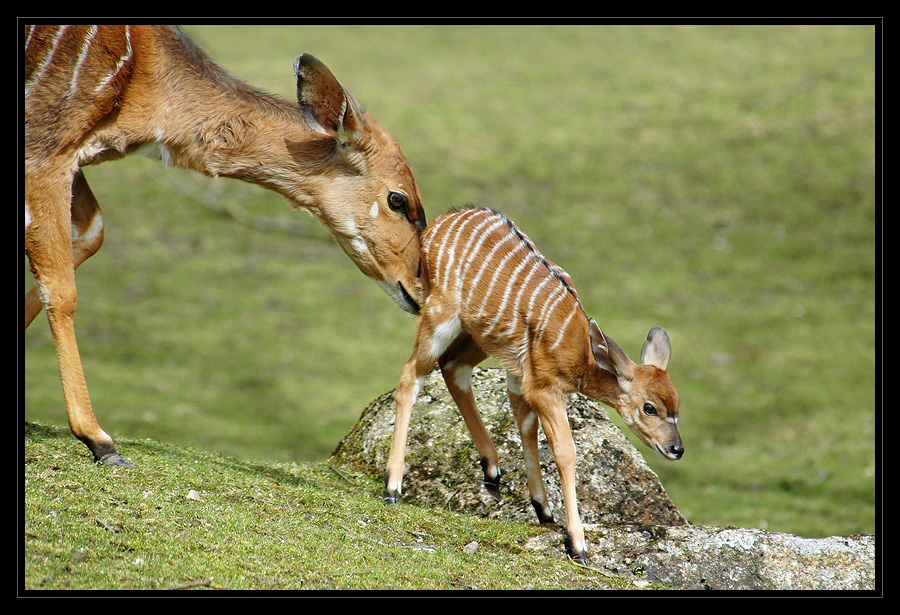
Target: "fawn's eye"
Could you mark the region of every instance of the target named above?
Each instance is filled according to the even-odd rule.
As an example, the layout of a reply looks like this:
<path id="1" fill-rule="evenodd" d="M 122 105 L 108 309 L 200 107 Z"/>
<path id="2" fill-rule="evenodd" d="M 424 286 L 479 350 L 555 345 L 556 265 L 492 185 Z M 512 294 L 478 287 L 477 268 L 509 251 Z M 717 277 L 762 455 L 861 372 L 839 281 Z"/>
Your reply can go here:
<path id="1" fill-rule="evenodd" d="M 388 203 L 391 209 L 395 211 L 406 212 L 408 207 L 408 200 L 405 194 L 392 191 L 388 195 Z"/>
<path id="2" fill-rule="evenodd" d="M 653 405 L 649 403 L 645 403 L 643 407 L 643 411 L 646 415 L 651 416 L 658 416 L 657 409 Z"/>

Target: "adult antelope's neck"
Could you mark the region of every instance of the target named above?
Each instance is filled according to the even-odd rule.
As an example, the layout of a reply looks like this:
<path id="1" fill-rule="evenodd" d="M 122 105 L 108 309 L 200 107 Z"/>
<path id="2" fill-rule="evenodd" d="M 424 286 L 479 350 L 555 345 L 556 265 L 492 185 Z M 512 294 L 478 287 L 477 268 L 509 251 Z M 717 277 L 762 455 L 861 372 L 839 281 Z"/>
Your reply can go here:
<path id="1" fill-rule="evenodd" d="M 136 58 L 135 73 L 117 122 L 132 146 L 157 145 L 168 163 L 195 170 L 211 176 L 231 177 L 262 185 L 296 200 L 298 177 L 317 176 L 331 161 L 334 143 L 309 129 L 296 102 L 290 102 L 262 92 L 227 73 L 176 28 L 135 28 L 132 35 Z"/>

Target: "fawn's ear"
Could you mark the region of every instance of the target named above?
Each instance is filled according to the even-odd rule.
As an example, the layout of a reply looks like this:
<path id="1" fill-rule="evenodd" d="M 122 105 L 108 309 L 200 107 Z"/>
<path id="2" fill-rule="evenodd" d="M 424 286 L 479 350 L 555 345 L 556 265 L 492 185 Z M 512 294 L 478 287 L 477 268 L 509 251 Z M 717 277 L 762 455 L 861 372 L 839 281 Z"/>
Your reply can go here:
<path id="1" fill-rule="evenodd" d="M 634 364 L 624 351 L 609 337 L 602 332 L 594 319 L 589 319 L 589 331 L 592 353 L 598 365 L 603 369 L 618 377 L 631 380 L 634 373 Z"/>
<path id="2" fill-rule="evenodd" d="M 660 369 L 665 370 L 668 361 L 671 355 L 671 347 L 669 338 L 665 329 L 657 326 L 651 329 L 648 335 L 647 340 L 642 347 L 641 358 L 641 363 L 655 366 Z"/>

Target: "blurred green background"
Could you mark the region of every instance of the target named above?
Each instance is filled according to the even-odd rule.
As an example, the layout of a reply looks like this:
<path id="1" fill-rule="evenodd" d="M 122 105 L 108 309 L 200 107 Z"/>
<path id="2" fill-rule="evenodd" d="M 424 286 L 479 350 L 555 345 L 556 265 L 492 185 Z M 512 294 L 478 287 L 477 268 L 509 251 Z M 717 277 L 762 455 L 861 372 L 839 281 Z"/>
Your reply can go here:
<path id="1" fill-rule="evenodd" d="M 518 25 L 380 25 L 188 26 L 184 29 L 229 71 L 254 85 L 294 101 L 293 59 L 305 51 L 318 56 L 398 141 L 413 166 L 429 218 L 468 202 L 502 209 L 573 279 L 588 312 L 635 359 L 650 327 L 666 326 L 674 345 L 669 371 L 683 398 L 681 423 L 686 455 L 679 463 L 664 462 L 636 443 L 691 523 L 745 526 L 810 536 L 875 532 L 877 462 L 876 347 L 875 28 L 870 25 Z M 415 318 L 405 315 L 342 254 L 326 230 L 308 215 L 292 211 L 278 195 L 231 180 L 213 180 L 138 157 L 85 169 L 107 220 L 105 248 L 78 270 L 79 303 L 76 324 L 93 404 L 103 427 L 115 436 L 146 437 L 258 460 L 325 460 L 371 400 L 394 387 L 412 346 Z M 43 314 L 24 335 L 24 419 L 66 424 L 54 349 Z M 248 218 L 289 225 L 289 231 L 263 230 L 210 209 L 235 208 Z M 26 261 L 24 290 L 32 284 Z"/>

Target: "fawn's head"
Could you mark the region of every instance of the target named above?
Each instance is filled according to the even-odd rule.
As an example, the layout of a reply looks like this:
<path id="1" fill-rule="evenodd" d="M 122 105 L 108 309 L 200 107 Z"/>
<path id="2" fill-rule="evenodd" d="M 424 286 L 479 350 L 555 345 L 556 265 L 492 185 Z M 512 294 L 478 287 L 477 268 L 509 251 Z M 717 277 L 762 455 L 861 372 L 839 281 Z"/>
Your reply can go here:
<path id="1" fill-rule="evenodd" d="M 309 54 L 304 54 L 295 61 L 298 101 L 306 122 L 313 131 L 328 139 L 330 175 L 322 192 L 327 195 L 314 205 L 317 215 L 324 219 L 341 247 L 364 274 L 376 281 L 402 309 L 416 314 L 428 291 L 420 261 L 420 235 L 426 224 L 425 214 L 411 167 L 397 144 L 375 118 L 360 108 L 349 92 L 345 90 L 324 64 Z"/>
<path id="2" fill-rule="evenodd" d="M 660 327 L 652 328 L 642 348 L 640 364 L 634 363 L 618 345 L 601 331 L 595 321 L 590 319 L 591 348 L 595 363 L 587 372 L 583 389 L 586 394 L 612 406 L 636 435 L 648 446 L 666 459 L 675 460 L 680 459 L 684 451 L 678 425 L 680 399 L 665 369 L 672 349 L 666 331 Z"/>

